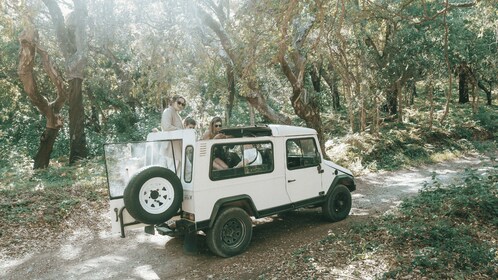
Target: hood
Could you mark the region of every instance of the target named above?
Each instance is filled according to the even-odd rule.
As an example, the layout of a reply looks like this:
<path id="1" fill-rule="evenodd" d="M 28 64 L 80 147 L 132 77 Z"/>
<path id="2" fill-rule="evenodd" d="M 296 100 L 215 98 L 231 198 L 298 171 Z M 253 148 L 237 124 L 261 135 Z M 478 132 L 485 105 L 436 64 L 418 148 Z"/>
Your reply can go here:
<path id="1" fill-rule="evenodd" d="M 339 171 L 344 173 L 353 177 L 353 175 L 351 171 L 331 161 L 325 160 L 323 160 L 324 164 L 326 164 L 328 166 L 338 170 Z"/>

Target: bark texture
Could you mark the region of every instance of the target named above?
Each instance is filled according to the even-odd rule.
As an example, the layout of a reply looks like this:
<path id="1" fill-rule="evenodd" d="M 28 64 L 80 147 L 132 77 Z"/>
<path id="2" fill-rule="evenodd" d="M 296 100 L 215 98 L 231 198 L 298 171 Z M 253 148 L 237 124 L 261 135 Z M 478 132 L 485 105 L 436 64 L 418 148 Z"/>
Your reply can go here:
<path id="1" fill-rule="evenodd" d="M 87 62 L 86 22 L 87 18 L 86 0 L 73 0 L 74 6 L 74 10 L 64 19 L 60 8 L 55 0 L 43 0 L 48 9 L 55 28 L 59 47 L 64 55 L 67 76 L 69 81 L 69 104 L 70 162 L 73 163 L 80 159 L 84 158 L 88 155 L 84 130 L 84 124 L 85 116 L 83 102 L 82 85 L 84 78 L 84 72 Z"/>
<path id="2" fill-rule="evenodd" d="M 59 114 L 60 110 L 65 102 L 67 95 L 62 77 L 54 66 L 46 51 L 38 46 L 38 31 L 31 26 L 27 26 L 19 37 L 20 47 L 18 72 L 20 79 L 29 98 L 32 103 L 46 119 L 46 127 L 40 138 L 40 143 L 39 148 L 34 158 L 34 169 L 38 169 L 45 168 L 49 166 L 51 152 L 60 129 L 64 124 Z M 49 102 L 45 96 L 41 94 L 38 90 L 34 73 L 35 59 L 37 52 L 41 59 L 44 70 L 56 88 L 57 97 L 53 102 Z"/>
<path id="3" fill-rule="evenodd" d="M 294 26 L 295 33 L 290 36 L 288 30 L 294 16 L 294 12 L 298 1 L 292 1 L 283 15 L 280 28 L 281 34 L 281 38 L 279 47 L 278 60 L 282 70 L 287 79 L 290 83 L 292 87 L 292 94 L 290 98 L 291 104 L 297 116 L 304 120 L 307 126 L 316 130 L 320 143 L 321 148 L 325 153 L 324 136 L 319 107 L 315 99 L 307 91 L 304 86 L 304 80 L 307 58 L 302 49 L 307 36 L 313 25 L 313 20 L 306 21 L 300 26 Z"/>

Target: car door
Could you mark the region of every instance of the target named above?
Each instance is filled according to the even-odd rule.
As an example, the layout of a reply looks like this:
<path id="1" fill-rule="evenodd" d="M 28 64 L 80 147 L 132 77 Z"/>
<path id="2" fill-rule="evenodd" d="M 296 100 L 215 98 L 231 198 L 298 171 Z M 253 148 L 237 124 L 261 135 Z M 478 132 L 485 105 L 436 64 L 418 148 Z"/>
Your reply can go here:
<path id="1" fill-rule="evenodd" d="M 307 137 L 305 138 L 290 138 L 286 140 L 286 188 L 291 201 L 296 202 L 316 197 L 323 195 L 321 170 L 320 165 L 321 161 L 321 157 L 314 137 Z"/>

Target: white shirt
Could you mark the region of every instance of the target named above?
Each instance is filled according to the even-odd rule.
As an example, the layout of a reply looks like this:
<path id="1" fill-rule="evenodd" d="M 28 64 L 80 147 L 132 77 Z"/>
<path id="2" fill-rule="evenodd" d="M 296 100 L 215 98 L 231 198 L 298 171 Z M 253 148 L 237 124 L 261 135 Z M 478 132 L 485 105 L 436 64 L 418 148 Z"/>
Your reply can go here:
<path id="1" fill-rule="evenodd" d="M 180 116 L 173 106 L 170 106 L 162 112 L 161 125 L 162 131 L 168 131 L 182 129 L 184 128 L 182 120 Z"/>
<path id="2" fill-rule="evenodd" d="M 261 165 L 262 163 L 262 156 L 256 148 L 250 148 L 248 149 L 244 149 L 244 160 L 248 163 L 246 164 L 252 166 L 255 165 Z"/>

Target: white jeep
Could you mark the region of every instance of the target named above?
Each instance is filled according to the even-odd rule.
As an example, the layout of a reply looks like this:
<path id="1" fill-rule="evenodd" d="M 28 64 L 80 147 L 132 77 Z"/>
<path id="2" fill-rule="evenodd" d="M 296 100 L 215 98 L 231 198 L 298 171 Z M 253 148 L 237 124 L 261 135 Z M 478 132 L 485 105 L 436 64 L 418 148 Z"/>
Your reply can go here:
<path id="1" fill-rule="evenodd" d="M 242 253 L 250 243 L 253 227 L 251 217 L 260 218 L 304 207 L 322 207 L 323 214 L 329 221 L 337 221 L 347 218 L 352 204 L 351 193 L 356 187 L 352 172 L 322 157 L 315 129 L 281 125 L 261 126 L 223 129 L 226 139 L 199 140 L 194 129 L 150 133 L 145 142 L 118 144 L 108 144 L 104 146 L 110 201 L 111 218 L 113 231 L 118 232 L 124 237 L 126 228 L 141 226 L 149 233 L 158 233 L 173 236 L 202 232 L 206 234 L 207 244 L 212 252 L 224 258 Z M 221 168 L 215 161 L 226 163 Z"/>

